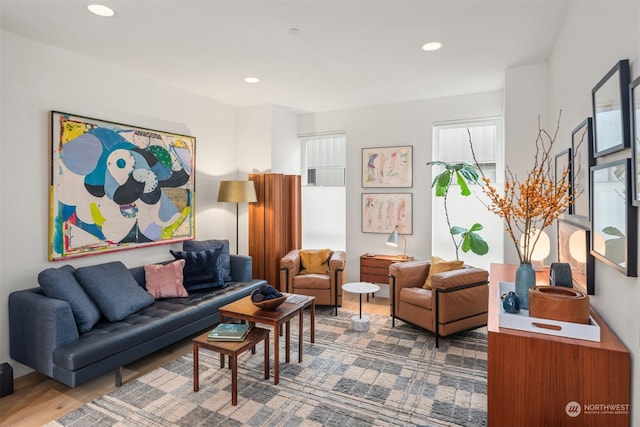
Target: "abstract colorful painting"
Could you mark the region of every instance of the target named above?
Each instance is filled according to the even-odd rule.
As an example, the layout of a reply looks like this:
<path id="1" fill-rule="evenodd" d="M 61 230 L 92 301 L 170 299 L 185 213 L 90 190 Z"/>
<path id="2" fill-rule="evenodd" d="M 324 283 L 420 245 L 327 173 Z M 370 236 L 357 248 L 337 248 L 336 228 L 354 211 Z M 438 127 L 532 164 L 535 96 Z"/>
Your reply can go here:
<path id="1" fill-rule="evenodd" d="M 388 147 L 362 148 L 362 187 L 367 187 L 371 188 L 380 187 L 412 188 L 412 146 L 398 146 L 396 147 Z"/>
<path id="2" fill-rule="evenodd" d="M 53 111 L 51 115 L 52 123 L 52 148 L 50 186 L 50 234 L 49 259 L 54 260 L 192 239 L 194 235 L 195 165 L 195 137 L 147 129 Z"/>
<path id="3" fill-rule="evenodd" d="M 391 233 L 397 225 L 401 234 L 412 234 L 412 193 L 399 193 L 395 194 L 385 193 L 362 193 L 362 232 L 367 233 Z"/>

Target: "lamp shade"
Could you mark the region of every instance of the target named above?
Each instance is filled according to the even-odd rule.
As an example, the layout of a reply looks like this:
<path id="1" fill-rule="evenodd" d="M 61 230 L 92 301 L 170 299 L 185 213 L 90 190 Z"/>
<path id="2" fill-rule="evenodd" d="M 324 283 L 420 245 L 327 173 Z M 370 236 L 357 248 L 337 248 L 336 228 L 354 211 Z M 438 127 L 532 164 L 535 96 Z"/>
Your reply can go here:
<path id="1" fill-rule="evenodd" d="M 400 238 L 403 240 L 404 246 L 403 254 L 399 257 L 403 258 L 407 258 L 406 251 L 406 247 L 407 243 L 406 239 L 403 235 L 399 233 L 398 229 L 398 225 L 395 228 L 389 236 L 387 240 L 386 244 L 390 246 L 397 247 L 399 246 L 399 242 Z"/>
<path id="2" fill-rule="evenodd" d="M 239 203 L 244 202 L 256 202 L 257 200 L 254 182 L 249 180 L 250 181 L 221 181 L 220 183 L 217 202 L 223 202 Z"/>

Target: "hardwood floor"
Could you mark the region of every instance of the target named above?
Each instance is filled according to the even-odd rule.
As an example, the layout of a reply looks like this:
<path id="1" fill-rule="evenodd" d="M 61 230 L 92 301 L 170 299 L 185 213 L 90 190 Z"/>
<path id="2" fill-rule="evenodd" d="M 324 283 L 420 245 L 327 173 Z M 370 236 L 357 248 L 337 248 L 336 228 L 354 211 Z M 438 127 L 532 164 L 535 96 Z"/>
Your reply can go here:
<path id="1" fill-rule="evenodd" d="M 55 419 L 109 392 L 115 388 L 114 373 L 106 374 L 76 388 L 70 388 L 41 374 L 34 372 L 18 378 L 14 382 L 14 393 L 0 399 L 0 426 L 39 426 Z M 141 376 L 191 351 L 191 339 L 185 339 L 123 368 L 123 383 Z M 389 315 L 389 299 L 380 297 L 370 298 L 368 303 L 363 296 L 363 313 Z M 359 303 L 357 294 L 344 293 L 342 309 L 358 312 Z"/>

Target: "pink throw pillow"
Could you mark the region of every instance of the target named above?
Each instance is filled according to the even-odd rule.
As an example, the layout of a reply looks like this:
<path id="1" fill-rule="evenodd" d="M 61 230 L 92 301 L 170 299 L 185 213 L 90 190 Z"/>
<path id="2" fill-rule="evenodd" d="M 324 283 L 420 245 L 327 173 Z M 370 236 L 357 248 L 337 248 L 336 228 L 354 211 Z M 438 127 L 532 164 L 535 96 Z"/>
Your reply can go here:
<path id="1" fill-rule="evenodd" d="M 164 265 L 144 265 L 146 280 L 146 284 L 147 292 L 152 295 L 155 299 L 177 297 L 186 297 L 189 295 L 183 285 L 183 269 L 185 264 L 185 260 L 180 260 Z"/>

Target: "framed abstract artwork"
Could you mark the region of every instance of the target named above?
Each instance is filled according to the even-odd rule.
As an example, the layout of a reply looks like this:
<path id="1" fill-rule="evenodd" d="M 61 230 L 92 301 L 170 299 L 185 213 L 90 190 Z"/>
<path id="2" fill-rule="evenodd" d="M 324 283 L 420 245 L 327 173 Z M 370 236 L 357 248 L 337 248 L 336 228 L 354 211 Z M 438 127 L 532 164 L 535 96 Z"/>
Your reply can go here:
<path id="1" fill-rule="evenodd" d="M 391 233 L 397 225 L 400 233 L 407 235 L 412 234 L 412 193 L 362 193 L 362 232 L 367 233 Z"/>
<path id="2" fill-rule="evenodd" d="M 630 134 L 629 95 L 630 72 L 629 61 L 625 59 L 618 62 L 600 81 L 592 90 L 593 125 L 594 131 L 594 157 L 598 157 L 630 147 Z"/>
<path id="3" fill-rule="evenodd" d="M 362 187 L 377 188 L 411 188 L 413 175 L 412 171 L 413 153 L 413 146 L 399 146 L 395 147 L 386 147 L 362 148 Z"/>
<path id="4" fill-rule="evenodd" d="M 560 219 L 557 221 L 558 255 L 558 260 L 562 263 L 568 263 L 571 268 L 572 277 L 575 287 L 591 295 L 595 295 L 595 261 L 593 256 L 590 252 L 590 230 L 579 225 Z"/>
<path id="5" fill-rule="evenodd" d="M 572 145 L 571 150 L 572 159 L 571 182 L 572 196 L 569 211 L 569 215 L 577 219 L 583 220 L 587 222 L 590 220 L 589 213 L 589 178 L 590 168 L 595 165 L 595 159 L 593 156 L 593 143 L 592 118 L 587 118 L 571 132 Z"/>
<path id="6" fill-rule="evenodd" d="M 194 238 L 195 232 L 194 208 L 195 192 L 195 137 L 176 134 L 53 111 L 51 115 L 51 165 L 50 184 L 49 259 L 55 260 L 180 241 Z"/>
<path id="7" fill-rule="evenodd" d="M 637 223 L 638 219 L 637 210 L 630 202 L 630 159 L 623 159 L 591 167 L 591 253 L 599 260 L 628 276 L 637 277 Z"/>
<path id="8" fill-rule="evenodd" d="M 635 206 L 640 206 L 640 77 L 637 77 L 630 85 L 630 109 L 631 113 L 632 163 L 632 204 Z"/>

